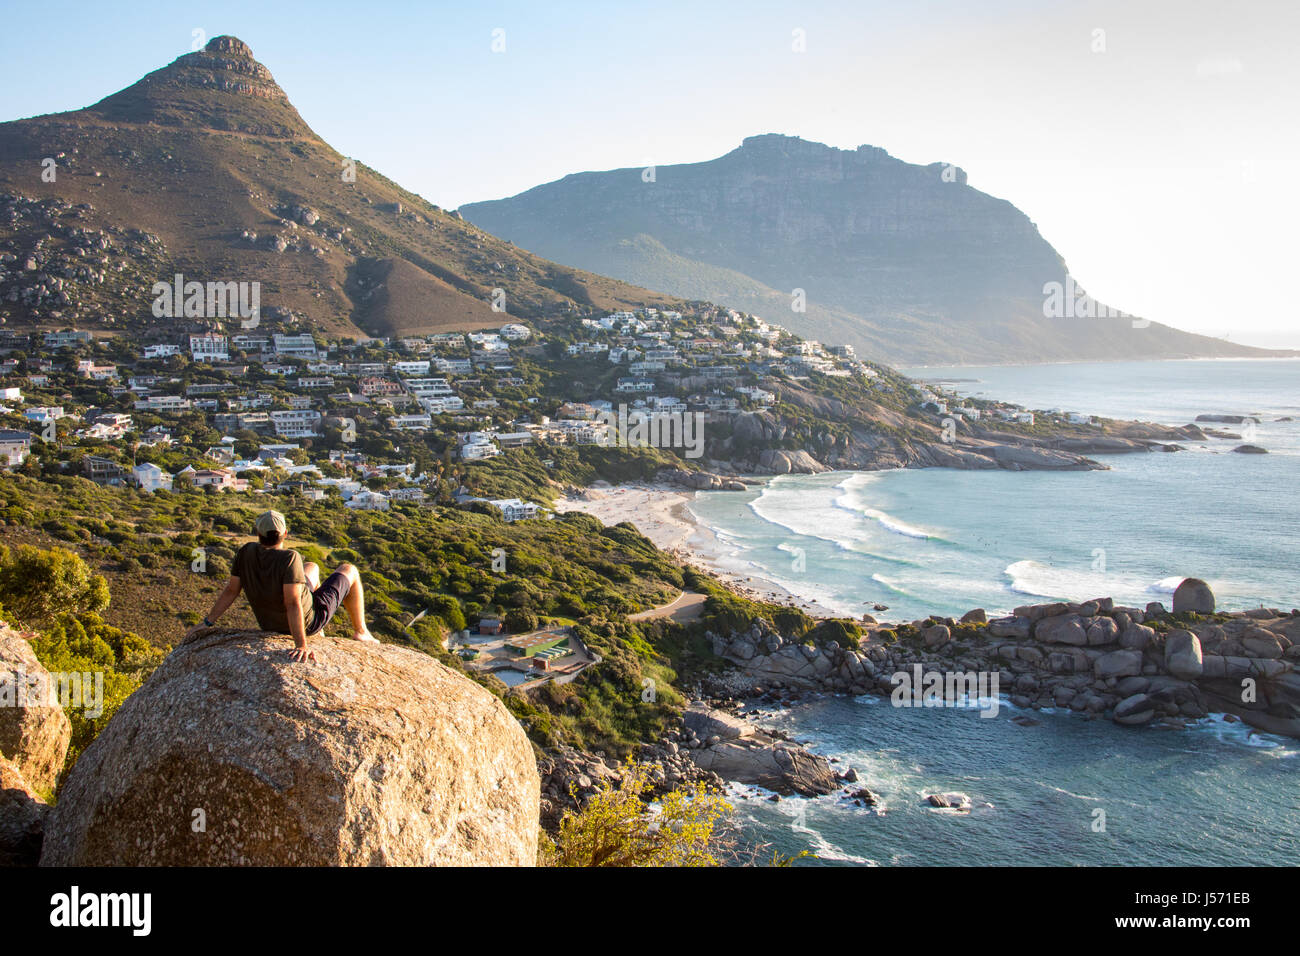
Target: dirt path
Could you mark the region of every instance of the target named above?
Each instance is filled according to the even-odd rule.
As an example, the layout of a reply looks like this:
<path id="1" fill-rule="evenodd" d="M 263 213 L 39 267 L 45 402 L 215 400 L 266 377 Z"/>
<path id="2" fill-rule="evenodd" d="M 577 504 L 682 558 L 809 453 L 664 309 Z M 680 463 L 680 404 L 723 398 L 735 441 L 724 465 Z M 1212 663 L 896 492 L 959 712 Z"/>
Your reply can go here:
<path id="1" fill-rule="evenodd" d="M 675 621 L 684 621 L 697 619 L 702 615 L 704 603 L 707 598 L 705 594 L 686 591 L 671 603 L 645 611 L 630 615 L 628 619 L 634 621 L 659 619 L 667 617 Z"/>

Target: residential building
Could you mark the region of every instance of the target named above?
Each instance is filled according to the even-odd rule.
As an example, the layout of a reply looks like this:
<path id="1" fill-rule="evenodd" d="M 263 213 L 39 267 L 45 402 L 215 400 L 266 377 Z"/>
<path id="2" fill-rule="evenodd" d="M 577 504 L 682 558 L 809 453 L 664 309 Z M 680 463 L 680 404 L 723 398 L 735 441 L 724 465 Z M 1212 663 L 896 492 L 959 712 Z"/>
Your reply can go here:
<path id="1" fill-rule="evenodd" d="M 279 334 L 272 335 L 274 354 L 310 359 L 318 359 L 319 353 L 315 341 L 310 333 L 303 333 L 295 335 Z"/>
<path id="2" fill-rule="evenodd" d="M 388 496 L 382 493 L 368 490 L 364 490 L 354 493 L 345 503 L 346 507 L 360 510 L 387 511 L 390 503 Z"/>
<path id="3" fill-rule="evenodd" d="M 196 362 L 213 362 L 220 361 L 224 362 L 229 360 L 228 337 L 217 333 L 209 332 L 201 334 L 190 334 L 189 339 L 189 346 L 192 359 Z"/>
<path id="4" fill-rule="evenodd" d="M 65 347 L 76 347 L 93 343 L 94 339 L 93 333 L 88 331 L 61 331 L 45 333 L 44 338 L 45 348 L 54 349 Z"/>
<path id="5" fill-rule="evenodd" d="M 83 472 L 87 478 L 98 484 L 110 486 L 122 486 L 126 479 L 126 473 L 123 467 L 117 462 L 110 459 L 94 456 L 86 456 L 82 461 Z"/>
<path id="6" fill-rule="evenodd" d="M 135 484 L 143 490 L 151 493 L 160 489 L 170 491 L 173 487 L 174 476 L 152 463 L 142 463 L 136 465 L 132 470 L 132 478 Z"/>
<path id="7" fill-rule="evenodd" d="M 30 452 L 33 436 L 29 433 L 24 431 L 8 429 L 0 429 L 0 463 L 8 467 L 16 467 L 24 463 Z"/>

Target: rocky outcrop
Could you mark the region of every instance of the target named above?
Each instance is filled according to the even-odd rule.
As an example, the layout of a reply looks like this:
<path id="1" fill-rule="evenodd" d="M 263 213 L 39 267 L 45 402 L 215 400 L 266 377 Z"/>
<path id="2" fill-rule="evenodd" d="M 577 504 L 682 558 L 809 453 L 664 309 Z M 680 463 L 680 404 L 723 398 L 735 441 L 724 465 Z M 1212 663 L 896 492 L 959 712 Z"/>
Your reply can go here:
<path id="1" fill-rule="evenodd" d="M 839 781 L 824 758 L 741 719 L 695 702 L 683 713 L 683 726 L 697 745 L 688 751 L 698 766 L 723 778 L 768 789 L 780 794 L 811 796 L 830 793 L 838 789 Z"/>
<path id="2" fill-rule="evenodd" d="M 794 474 L 818 474 L 832 470 L 804 450 L 789 451 L 778 449 L 764 449 L 759 456 L 759 468 L 761 472 L 775 475 Z"/>
<path id="3" fill-rule="evenodd" d="M 48 820 L 41 863 L 52 865 L 532 865 L 537 849 L 539 782 L 533 751 L 521 727 L 496 696 L 414 649 L 333 639 L 315 640 L 316 663 L 293 663 L 288 638 L 259 632 L 204 629 L 177 647 L 126 702 L 75 765 Z"/>
<path id="4" fill-rule="evenodd" d="M 681 469 L 665 469 L 656 473 L 656 481 L 669 483 L 695 490 L 715 490 L 738 491 L 746 490 L 747 486 L 745 482 L 737 478 L 723 476 L 703 471 L 688 471 Z"/>
<path id="5" fill-rule="evenodd" d="M 52 791 L 64 764 L 71 736 L 71 725 L 51 688 L 55 687 L 50 674 L 40 663 L 27 639 L 8 626 L 0 624 L 0 756 L 12 761 L 28 785 L 38 790 Z"/>
<path id="6" fill-rule="evenodd" d="M 1118 724 L 1131 725 L 1204 717 L 1213 710 L 1233 714 L 1260 730 L 1300 737 L 1300 613 L 1266 608 L 1202 618 L 1173 617 L 1156 601 L 1145 610 L 1117 605 L 1110 597 L 1081 602 L 1056 602 L 1018 607 L 1011 615 L 983 622 L 976 613 L 959 620 L 942 616 L 901 625 L 860 621 L 863 633 L 858 649 L 841 648 L 834 640 L 818 646 L 786 639 L 766 620 L 726 634 L 708 632 L 714 653 L 737 667 L 713 678 L 717 689 L 738 696 L 790 701 L 807 692 L 892 694 L 896 675 L 911 674 L 918 665 L 924 674 L 997 673 L 998 689 L 1018 708 L 1065 708 L 1094 718 L 1109 713 Z M 1187 579 L 1188 590 L 1195 592 L 1202 581 Z M 1252 694 L 1242 691 L 1248 677 Z"/>

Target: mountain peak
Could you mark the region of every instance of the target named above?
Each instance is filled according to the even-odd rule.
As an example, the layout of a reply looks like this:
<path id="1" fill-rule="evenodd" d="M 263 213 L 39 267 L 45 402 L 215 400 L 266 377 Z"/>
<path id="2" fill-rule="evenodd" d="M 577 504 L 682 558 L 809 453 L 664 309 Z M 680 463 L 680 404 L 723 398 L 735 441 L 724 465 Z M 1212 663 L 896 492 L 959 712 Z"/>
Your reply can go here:
<path id="1" fill-rule="evenodd" d="M 255 59 L 249 46 L 237 37 L 225 35 L 212 38 L 203 49 L 184 55 L 127 88 L 102 100 L 87 110 L 111 121 L 219 130 L 285 138 L 317 138 L 295 110 L 267 67 Z"/>
<path id="2" fill-rule="evenodd" d="M 238 38 L 228 35 L 224 35 L 212 38 L 204 48 L 204 52 L 225 54 L 229 56 L 254 59 L 251 49 L 248 45 Z"/>

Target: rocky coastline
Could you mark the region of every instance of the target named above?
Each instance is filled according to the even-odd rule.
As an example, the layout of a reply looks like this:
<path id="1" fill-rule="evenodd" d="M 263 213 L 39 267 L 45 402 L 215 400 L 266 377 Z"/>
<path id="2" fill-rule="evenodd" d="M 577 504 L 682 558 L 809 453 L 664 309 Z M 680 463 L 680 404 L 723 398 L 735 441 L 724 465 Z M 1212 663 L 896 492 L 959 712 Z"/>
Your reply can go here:
<path id="1" fill-rule="evenodd" d="M 807 692 L 891 695 L 898 683 L 896 676 L 920 667 L 922 674 L 996 673 L 999 687 L 1016 707 L 1027 709 L 1065 708 L 1093 719 L 1107 718 L 1127 727 L 1154 723 L 1171 726 L 1221 712 L 1264 732 L 1300 738 L 1300 610 L 1256 609 L 1230 613 L 1215 612 L 1213 593 L 1203 581 L 1187 578 L 1174 593 L 1172 612 L 1157 602 L 1142 609 L 1117 605 L 1109 598 L 1022 606 L 1011 615 L 991 620 L 978 608 L 960 618 L 930 618 L 901 625 L 881 624 L 866 618 L 858 648 L 789 640 L 767 622 L 756 622 L 747 632 L 708 633 L 715 654 L 729 665 L 710 679 L 709 688 L 714 694 L 791 703 Z"/>

